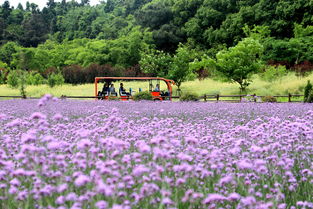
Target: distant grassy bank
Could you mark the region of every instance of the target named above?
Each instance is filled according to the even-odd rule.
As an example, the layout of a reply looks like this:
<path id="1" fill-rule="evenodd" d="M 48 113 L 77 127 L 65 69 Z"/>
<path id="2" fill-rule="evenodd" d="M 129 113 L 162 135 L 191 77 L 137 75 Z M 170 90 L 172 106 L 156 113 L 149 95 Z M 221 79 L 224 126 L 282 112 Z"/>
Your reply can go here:
<path id="1" fill-rule="evenodd" d="M 306 77 L 298 77 L 293 74 L 286 75 L 280 79 L 273 82 L 262 81 L 257 75 L 253 79 L 253 81 L 248 88 L 247 93 L 265 96 L 268 95 L 287 95 L 288 93 L 295 94 L 303 94 L 304 88 L 308 80 L 313 81 L 313 73 Z M 197 95 L 210 94 L 219 94 L 223 95 L 230 94 L 239 94 L 239 85 L 232 83 L 226 83 L 210 79 L 206 79 L 201 81 L 198 80 L 185 82 L 181 85 L 182 92 L 191 92 L 199 94 Z M 72 85 L 67 84 L 51 88 L 47 85 L 33 86 L 27 86 L 26 90 L 27 96 L 39 97 L 45 94 L 51 94 L 58 97 L 63 95 L 72 96 L 94 96 L 94 84 Z M 140 87 L 143 91 L 148 89 L 148 82 L 123 82 L 126 89 L 131 88 L 136 92 Z M 10 88 L 6 85 L 0 85 L 0 95 L 19 95 L 19 90 Z M 116 91 L 118 91 L 119 86 L 119 82 L 115 82 Z M 166 88 L 165 84 L 161 82 L 161 90 Z M 178 88 L 174 87 L 174 94 L 176 94 Z M 102 88 L 103 84 L 99 84 L 99 88 Z"/>

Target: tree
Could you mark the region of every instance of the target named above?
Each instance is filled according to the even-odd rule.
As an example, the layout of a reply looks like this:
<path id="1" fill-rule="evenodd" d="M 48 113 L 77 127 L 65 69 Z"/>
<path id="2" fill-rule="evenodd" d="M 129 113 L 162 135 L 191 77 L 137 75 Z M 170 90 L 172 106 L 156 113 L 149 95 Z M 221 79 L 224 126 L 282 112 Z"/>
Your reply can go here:
<path id="1" fill-rule="evenodd" d="M 23 20 L 22 26 L 24 31 L 23 42 L 22 40 L 23 46 L 29 47 L 30 46 L 34 47 L 37 47 L 38 44 L 43 42 L 47 39 L 48 27 L 46 27 L 46 23 L 47 24 L 44 20 L 41 14 L 32 14 L 31 16 Z"/>
<path id="2" fill-rule="evenodd" d="M 5 1 L 1 7 L 2 7 L 1 9 L 1 13 L 0 13 L 2 18 L 7 19 L 9 17 L 11 12 L 12 12 L 12 7 L 11 9 L 9 1 Z"/>
<path id="3" fill-rule="evenodd" d="M 23 6 L 20 2 L 17 7 L 18 10 L 24 11 L 24 10 Z"/>
<path id="4" fill-rule="evenodd" d="M 12 67 L 11 65 L 12 59 L 13 61 L 13 56 L 17 51 L 19 47 L 15 42 L 7 42 L 7 43 L 1 46 L 0 49 L 0 61 L 1 61 L 5 63 L 10 67 Z"/>
<path id="5" fill-rule="evenodd" d="M 168 74 L 168 78 L 174 80 L 179 90 L 182 83 L 185 81 L 193 79 L 196 77 L 189 66 L 189 63 L 194 59 L 193 54 L 190 49 L 186 46 L 182 44 L 179 44 L 179 46 L 177 50 L 176 49 L 176 54 L 174 55 L 172 63 Z"/>
<path id="6" fill-rule="evenodd" d="M 24 70 L 22 71 L 38 70 L 37 67 L 38 67 L 36 62 L 34 58 L 34 53 L 36 49 L 32 48 L 21 48 L 13 55 L 13 59 L 11 63 L 11 66 L 15 67 L 13 68 Z"/>
<path id="7" fill-rule="evenodd" d="M 81 6 L 89 5 L 90 1 L 91 0 L 81 0 Z"/>
<path id="8" fill-rule="evenodd" d="M 196 58 L 194 61 L 189 64 L 190 69 L 196 74 L 198 79 L 200 80 L 204 80 L 204 79 L 213 75 L 212 69 L 214 68 L 214 62 L 212 62 L 212 58 L 211 60 L 205 53 L 200 59 Z"/>
<path id="9" fill-rule="evenodd" d="M 263 51 L 263 46 L 256 40 L 252 38 L 246 38 L 241 41 L 234 47 L 232 47 L 227 50 L 220 51 L 216 56 L 216 61 L 215 63 L 216 69 L 220 76 L 227 81 L 235 82 L 240 85 L 240 91 L 244 91 L 250 83 L 249 79 L 250 79 L 253 74 L 258 72 L 262 68 L 262 63 L 259 57 L 260 57 Z"/>
<path id="10" fill-rule="evenodd" d="M 189 66 L 190 62 L 195 58 L 194 50 L 190 49 L 187 45 L 179 44 L 178 48 L 175 55 L 173 56 L 163 51 L 158 50 L 149 48 L 142 51 L 141 56 L 140 65 L 142 72 L 151 74 L 154 76 L 166 77 L 170 79 L 174 80 L 179 90 L 182 83 L 183 82 L 190 79 L 194 79 L 196 77 L 192 70 Z"/>
<path id="11" fill-rule="evenodd" d="M 11 70 L 7 77 L 7 83 L 10 87 L 15 88 L 19 88 L 21 96 L 24 98 L 26 98 L 26 79 L 27 73 L 25 71 L 21 70 Z"/>
<path id="12" fill-rule="evenodd" d="M 145 73 L 152 74 L 153 76 L 166 77 L 168 74 L 172 60 L 172 57 L 167 53 L 154 49 L 146 49 L 142 51 L 141 52 L 141 59 L 139 63 L 140 65 L 141 70 Z"/>
<path id="13" fill-rule="evenodd" d="M 308 102 L 312 103 L 313 101 L 313 87 L 311 83 L 310 84 L 310 80 L 308 80 L 304 90 L 304 102 Z"/>

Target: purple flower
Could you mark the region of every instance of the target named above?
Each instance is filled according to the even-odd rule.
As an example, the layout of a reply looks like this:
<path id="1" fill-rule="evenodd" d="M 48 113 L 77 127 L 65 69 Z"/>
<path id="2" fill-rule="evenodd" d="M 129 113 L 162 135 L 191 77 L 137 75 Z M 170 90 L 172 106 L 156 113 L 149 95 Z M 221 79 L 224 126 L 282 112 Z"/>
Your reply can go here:
<path id="1" fill-rule="evenodd" d="M 255 203 L 256 205 L 256 201 L 255 197 L 251 196 L 247 196 L 249 197 L 243 197 L 240 202 L 241 203 L 245 206 L 249 206 L 250 207 L 254 205 Z"/>
<path id="2" fill-rule="evenodd" d="M 247 160 L 242 160 L 238 162 L 237 163 L 238 168 L 243 170 L 246 169 L 252 169 L 253 168 L 253 164 L 252 164 Z"/>
<path id="3" fill-rule="evenodd" d="M 22 143 L 27 143 L 34 142 L 36 139 L 36 135 L 33 133 L 29 131 L 29 132 L 22 135 L 21 139 Z"/>
<path id="4" fill-rule="evenodd" d="M 220 179 L 219 183 L 220 185 L 224 185 L 230 183 L 231 183 L 231 182 L 233 179 L 232 175 L 228 175 L 230 176 L 226 176 Z"/>
<path id="5" fill-rule="evenodd" d="M 46 115 L 43 114 L 39 112 L 34 112 L 36 113 L 33 113 L 30 117 L 31 120 L 35 119 L 39 120 L 40 119 L 45 120 L 46 119 Z"/>
<path id="6" fill-rule="evenodd" d="M 112 206 L 112 209 L 125 209 L 125 207 L 121 205 L 115 204 Z"/>
<path id="7" fill-rule="evenodd" d="M 137 177 L 141 176 L 145 173 L 149 172 L 149 169 L 143 165 L 140 165 L 136 166 L 133 170 L 132 174 Z"/>
<path id="8" fill-rule="evenodd" d="M 84 139 L 80 140 L 77 144 L 77 148 L 80 150 L 84 150 L 88 148 L 93 144 L 90 140 L 86 139 Z"/>
<path id="9" fill-rule="evenodd" d="M 19 191 L 18 190 L 15 186 L 11 186 L 8 192 L 10 193 L 8 194 L 15 194 Z"/>
<path id="10" fill-rule="evenodd" d="M 114 192 L 111 187 L 105 184 L 104 184 L 102 180 L 100 180 L 97 182 L 97 186 L 96 188 L 97 192 L 106 196 L 111 196 L 115 193 Z"/>
<path id="11" fill-rule="evenodd" d="M 17 200 L 18 200 L 22 201 L 26 199 L 28 195 L 28 192 L 25 190 L 21 191 L 20 191 L 17 196 Z"/>
<path id="12" fill-rule="evenodd" d="M 211 193 L 213 194 L 208 194 L 208 196 L 204 199 L 202 203 L 205 204 L 210 204 L 216 202 L 222 202 L 226 200 L 227 200 L 225 196 L 218 194 L 217 194 Z"/>
<path id="13" fill-rule="evenodd" d="M 68 189 L 68 185 L 64 183 L 65 184 L 62 184 L 57 187 L 57 191 L 58 193 L 62 193 Z"/>
<path id="14" fill-rule="evenodd" d="M 64 196 L 60 196 L 56 199 L 55 203 L 59 205 L 61 205 L 65 203 L 65 197 Z"/>
<path id="15" fill-rule="evenodd" d="M 62 100 L 52 102 L 51 96 L 45 96 L 40 101 L 26 100 L 1 101 L 0 110 L 0 157 L 0 202 L 15 201 L 20 208 L 30 207 L 35 208 L 82 208 L 86 207 L 103 208 L 137 208 L 143 204 L 160 205 L 166 208 L 177 207 L 182 204 L 193 206 L 203 202 L 203 208 L 233 207 L 242 208 L 313 208 L 313 203 L 306 200 L 297 198 L 297 190 L 310 195 L 308 184 L 312 184 L 313 166 L 312 159 L 308 157 L 312 151 L 313 143 L 313 106 L 308 104 L 274 104 L 180 103 L 125 102 Z M 297 199 L 293 206 L 287 205 L 288 199 Z M 272 184 L 267 184 L 273 175 L 278 176 Z M 37 102 L 42 102 L 39 114 Z M 291 191 L 286 195 L 285 187 Z M 250 194 L 248 198 L 239 194 Z"/>
<path id="16" fill-rule="evenodd" d="M 11 180 L 10 183 L 13 187 L 14 186 L 19 187 L 21 183 L 17 178 L 15 178 Z"/>
<path id="17" fill-rule="evenodd" d="M 75 193 L 71 192 L 72 193 L 67 194 L 65 198 L 66 201 L 70 201 L 75 202 L 77 199 L 77 195 Z"/>
<path id="18" fill-rule="evenodd" d="M 51 142 L 47 144 L 47 148 L 50 150 L 54 150 L 54 151 L 59 149 L 60 147 L 61 149 L 61 143 L 56 141 L 52 141 L 54 142 Z"/>
<path id="19" fill-rule="evenodd" d="M 108 206 L 107 202 L 103 200 L 96 202 L 95 205 L 98 209 L 106 209 Z"/>
<path id="20" fill-rule="evenodd" d="M 288 204 L 283 203 L 279 204 L 277 208 L 280 209 L 284 209 L 288 206 L 286 205 Z"/>
<path id="21" fill-rule="evenodd" d="M 240 199 L 242 197 L 237 193 L 232 193 L 228 195 L 227 199 L 230 201 L 236 201 Z"/>
<path id="22" fill-rule="evenodd" d="M 84 175 L 79 175 L 75 180 L 75 186 L 80 187 L 84 186 L 85 185 L 90 182 L 90 178 L 88 176 Z"/>
<path id="23" fill-rule="evenodd" d="M 189 136 L 185 138 L 185 142 L 188 144 L 192 145 L 196 145 L 198 143 L 198 139 L 194 138 L 196 137 Z"/>
<path id="24" fill-rule="evenodd" d="M 179 153 L 177 156 L 177 158 L 183 161 L 192 161 L 193 158 L 189 155 L 183 153 Z"/>
<path id="25" fill-rule="evenodd" d="M 150 146 L 146 145 L 148 144 L 143 143 L 139 145 L 138 146 L 138 150 L 143 153 L 149 153 L 151 150 Z"/>
<path id="26" fill-rule="evenodd" d="M 55 114 L 52 118 L 52 119 L 56 121 L 60 121 L 63 117 L 60 113 Z"/>
<path id="27" fill-rule="evenodd" d="M 173 204 L 173 201 L 168 197 L 166 197 L 162 199 L 162 204 L 166 205 L 167 206 Z"/>

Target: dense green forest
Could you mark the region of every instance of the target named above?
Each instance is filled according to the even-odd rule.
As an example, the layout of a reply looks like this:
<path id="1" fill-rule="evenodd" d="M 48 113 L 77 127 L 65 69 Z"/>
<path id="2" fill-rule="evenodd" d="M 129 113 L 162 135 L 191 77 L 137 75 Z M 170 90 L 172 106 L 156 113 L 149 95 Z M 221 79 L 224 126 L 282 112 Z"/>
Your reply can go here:
<path id="1" fill-rule="evenodd" d="M 89 0 L 56 2 L 49 0 L 43 9 L 39 9 L 35 3 L 27 3 L 25 8 L 20 4 L 14 9 L 7 0 L 0 6 L 0 60 L 1 76 L 0 82 L 5 82 L 9 74 L 15 71 L 24 71 L 30 75 L 30 83 L 38 84 L 53 75 L 58 74 L 62 75 L 66 82 L 75 84 L 93 81 L 94 76 L 100 75 L 104 76 L 113 75 L 137 76 L 147 74 L 155 76 L 165 76 L 174 79 L 179 85 L 187 79 L 204 78 L 210 76 L 218 76 L 226 80 L 237 82 L 243 90 L 248 84 L 249 75 L 260 71 L 264 73 L 268 68 L 274 76 L 279 76 L 279 67 L 268 67 L 280 65 L 301 75 L 313 70 L 313 0 L 111 0 L 103 1 L 97 6 L 89 6 Z"/>

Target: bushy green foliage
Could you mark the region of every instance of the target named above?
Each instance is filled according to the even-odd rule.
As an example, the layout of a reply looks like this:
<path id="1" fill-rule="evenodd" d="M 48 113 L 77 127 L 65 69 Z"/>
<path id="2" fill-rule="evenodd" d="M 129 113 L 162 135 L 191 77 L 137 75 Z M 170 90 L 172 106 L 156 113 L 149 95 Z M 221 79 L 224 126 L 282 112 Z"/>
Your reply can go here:
<path id="1" fill-rule="evenodd" d="M 154 76 L 165 77 L 166 77 L 168 73 L 170 70 L 170 63 L 172 62 L 172 58 L 171 55 L 162 51 L 154 49 L 146 49 L 142 51 L 141 52 L 141 59 L 139 63 L 143 72 L 148 73 Z"/>
<path id="2" fill-rule="evenodd" d="M 56 86 L 64 84 L 64 79 L 62 75 L 63 74 L 58 73 L 55 73 L 51 74 L 48 78 L 48 84 L 52 89 L 55 85 Z"/>
<path id="3" fill-rule="evenodd" d="M 285 66 L 282 66 L 280 65 L 276 67 L 274 66 L 267 66 L 264 72 L 260 74 L 261 78 L 266 81 L 272 82 L 281 78 L 287 74 L 287 70 Z"/>
<path id="4" fill-rule="evenodd" d="M 80 4 L 76 1 L 49 1 L 46 7 L 41 10 L 34 4 L 25 9 L 20 6 L 16 8 L 11 7 L 9 1 L 5 1 L 0 11 L 1 22 L 0 61 L 7 64 L 7 69 L 19 69 L 38 72 L 47 78 L 43 73 L 50 68 L 55 68 L 61 70 L 65 67 L 76 65 L 85 68 L 93 64 L 108 65 L 123 70 L 121 75 L 127 75 L 126 69 L 136 67 L 148 73 L 158 76 L 169 77 L 175 80 L 179 85 L 186 80 L 194 79 L 196 75 L 201 79 L 212 75 L 212 69 L 207 69 L 207 59 L 201 60 L 200 56 L 194 57 L 191 48 L 213 57 L 217 54 L 223 54 L 224 58 L 237 50 L 242 43 L 242 38 L 247 37 L 259 41 L 265 50 L 265 54 L 257 54 L 266 63 L 285 65 L 289 69 L 302 70 L 301 64 L 305 63 L 306 71 L 312 71 L 313 55 L 313 20 L 311 16 L 313 5 L 309 0 L 245 1 L 223 0 L 222 2 L 214 0 L 177 0 L 173 1 L 159 0 L 135 0 L 129 1 L 111 0 L 100 2 L 98 6 L 90 6 L 83 0 Z M 230 64 L 232 70 L 225 74 L 225 68 L 218 66 L 228 81 L 239 82 L 242 90 L 249 86 L 249 78 L 241 78 L 237 77 L 239 71 L 246 72 L 252 69 L 250 64 L 237 63 L 241 68 L 234 67 Z M 201 61 L 188 68 L 187 63 L 191 62 L 196 58 Z M 240 61 L 246 52 L 242 51 L 234 56 L 230 60 L 237 56 Z M 193 43 L 187 49 L 188 55 L 183 50 L 188 43 Z M 251 60 L 257 64 L 253 56 Z"/>
<path id="5" fill-rule="evenodd" d="M 305 27 L 302 25 L 295 24 L 293 32 L 295 36 L 288 39 L 280 39 L 269 37 L 264 40 L 264 45 L 266 53 L 264 54 L 263 59 L 269 61 L 283 64 L 291 68 L 295 68 L 295 65 L 299 64 L 303 62 L 308 62 L 313 63 L 313 27 L 309 26 Z"/>
<path id="6" fill-rule="evenodd" d="M 306 102 L 311 103 L 313 103 L 313 91 L 311 91 L 307 98 Z"/>
<path id="7" fill-rule="evenodd" d="M 268 102 L 272 103 L 277 102 L 277 101 L 276 97 L 270 96 L 266 96 L 262 97 L 262 99 L 263 102 Z"/>
<path id="8" fill-rule="evenodd" d="M 13 71 L 10 71 L 7 77 L 7 84 L 12 88 L 17 88 L 19 84 L 19 71 L 15 70 L 11 70 Z"/>
<path id="9" fill-rule="evenodd" d="M 5 83 L 4 72 L 3 74 L 0 70 L 0 84 L 5 84 Z"/>
<path id="10" fill-rule="evenodd" d="M 180 96 L 180 101 L 197 101 L 199 100 L 199 96 L 196 94 L 188 92 L 189 93 L 183 93 L 181 97 Z"/>
<path id="11" fill-rule="evenodd" d="M 5 84 L 6 82 L 7 71 L 3 68 L 0 67 L 0 84 Z"/>
<path id="12" fill-rule="evenodd" d="M 26 83 L 29 85 L 38 85 L 45 84 L 46 82 L 43 76 L 37 72 L 30 72 L 32 73 L 28 73 L 26 77 Z"/>
<path id="13" fill-rule="evenodd" d="M 220 51 L 216 56 L 215 66 L 217 71 L 222 78 L 226 80 L 238 83 L 240 86 L 240 90 L 244 91 L 250 83 L 251 76 L 259 71 L 263 65 L 261 60 L 259 58 L 263 52 L 263 47 L 258 40 L 251 38 L 245 38 L 237 44 L 237 45 L 226 50 Z"/>
<path id="14" fill-rule="evenodd" d="M 308 80 L 306 87 L 305 85 L 304 94 L 304 102 L 311 102 L 309 103 L 313 102 L 313 87 L 311 83 L 310 84 L 310 80 Z"/>
<path id="15" fill-rule="evenodd" d="M 189 63 L 193 60 L 195 59 L 194 54 L 191 49 L 187 46 L 182 44 L 181 43 L 176 51 L 176 54 L 174 55 L 173 60 L 170 66 L 170 69 L 168 74 L 168 78 L 174 80 L 177 86 L 179 90 L 182 83 L 182 82 L 189 80 L 192 80 L 196 78 L 196 76 L 192 70 L 189 66 Z"/>
<path id="16" fill-rule="evenodd" d="M 202 80 L 208 77 L 211 77 L 215 74 L 214 69 L 215 71 L 214 65 L 214 61 L 207 56 L 208 55 L 203 55 L 201 58 L 201 59 L 196 58 L 194 61 L 189 63 L 190 70 L 196 74 L 199 80 Z"/>
<path id="17" fill-rule="evenodd" d="M 26 97 L 26 87 L 27 83 L 26 82 L 27 73 L 25 71 L 21 70 L 11 70 L 8 75 L 7 78 L 7 84 L 12 88 L 18 88 L 20 91 L 21 96 Z"/>
<path id="18" fill-rule="evenodd" d="M 19 85 L 20 95 L 24 98 L 26 98 L 26 85 L 27 87 L 26 80 L 27 74 L 26 72 L 21 70 L 19 73 Z"/>
<path id="19" fill-rule="evenodd" d="M 143 92 L 139 92 L 133 96 L 134 101 L 149 100 L 153 100 L 153 98 L 150 92 L 146 91 L 141 91 Z"/>
<path id="20" fill-rule="evenodd" d="M 11 63 L 13 59 L 13 55 L 16 53 L 19 48 L 18 44 L 10 41 L 4 44 L 0 47 L 0 60 L 1 62 L 6 64 L 5 66 L 2 64 L 1 63 L 1 67 L 6 67 L 4 68 L 11 67 Z"/>

